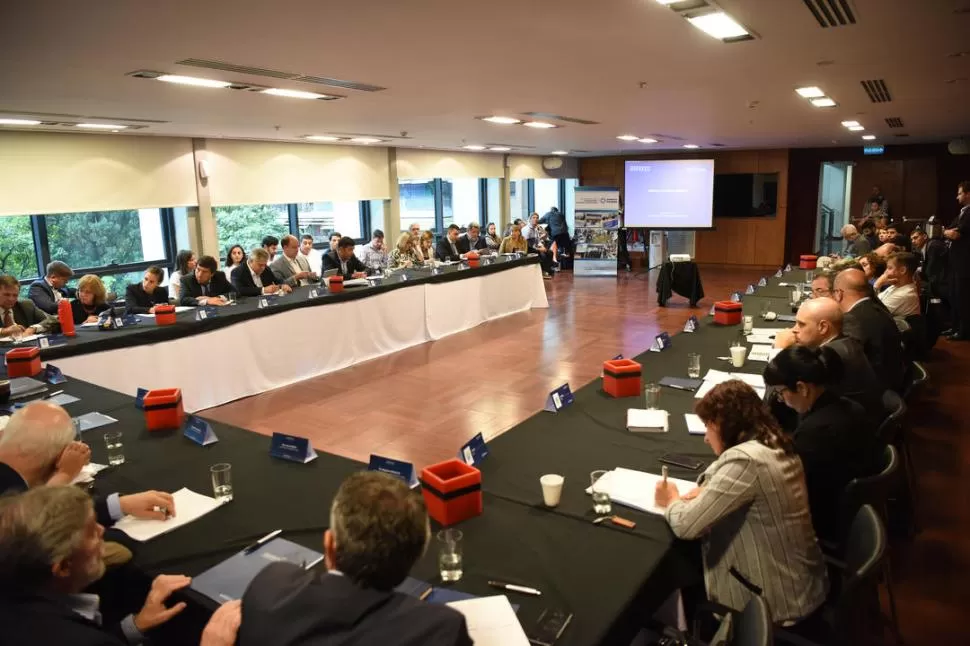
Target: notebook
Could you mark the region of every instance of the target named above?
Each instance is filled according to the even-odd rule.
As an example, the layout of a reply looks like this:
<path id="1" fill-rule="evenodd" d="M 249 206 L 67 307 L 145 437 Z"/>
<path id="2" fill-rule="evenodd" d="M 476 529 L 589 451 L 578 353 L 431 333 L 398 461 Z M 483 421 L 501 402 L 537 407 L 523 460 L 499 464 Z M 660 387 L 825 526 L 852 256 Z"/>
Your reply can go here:
<path id="1" fill-rule="evenodd" d="M 627 409 L 627 427 L 630 432 L 667 432 L 668 428 L 668 415 L 667 411 L 658 409 Z"/>

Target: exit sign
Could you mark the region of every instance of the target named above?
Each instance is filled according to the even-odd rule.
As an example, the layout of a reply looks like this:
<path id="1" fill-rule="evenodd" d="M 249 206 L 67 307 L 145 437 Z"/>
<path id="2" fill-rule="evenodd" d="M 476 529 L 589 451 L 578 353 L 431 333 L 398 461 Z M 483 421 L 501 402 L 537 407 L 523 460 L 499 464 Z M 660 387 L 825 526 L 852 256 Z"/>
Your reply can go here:
<path id="1" fill-rule="evenodd" d="M 864 146 L 864 155 L 880 155 L 884 153 L 885 147 L 881 145 L 876 146 Z"/>

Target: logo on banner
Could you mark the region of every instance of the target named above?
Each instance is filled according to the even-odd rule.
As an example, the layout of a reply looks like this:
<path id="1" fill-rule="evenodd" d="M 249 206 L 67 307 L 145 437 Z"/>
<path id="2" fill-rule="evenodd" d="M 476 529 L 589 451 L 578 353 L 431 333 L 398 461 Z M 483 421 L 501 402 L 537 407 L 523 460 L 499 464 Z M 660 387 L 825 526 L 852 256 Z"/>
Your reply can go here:
<path id="1" fill-rule="evenodd" d="M 688 333 L 694 333 L 699 327 L 699 321 L 695 315 L 691 315 L 686 322 L 683 329 L 683 332 Z"/>
<path id="2" fill-rule="evenodd" d="M 671 338 L 667 332 L 663 332 L 656 336 L 653 343 L 650 348 L 650 352 L 662 352 L 671 346 Z"/>
<path id="3" fill-rule="evenodd" d="M 572 404 L 574 400 L 574 396 L 567 382 L 551 392 L 547 398 L 544 411 L 557 413 Z"/>

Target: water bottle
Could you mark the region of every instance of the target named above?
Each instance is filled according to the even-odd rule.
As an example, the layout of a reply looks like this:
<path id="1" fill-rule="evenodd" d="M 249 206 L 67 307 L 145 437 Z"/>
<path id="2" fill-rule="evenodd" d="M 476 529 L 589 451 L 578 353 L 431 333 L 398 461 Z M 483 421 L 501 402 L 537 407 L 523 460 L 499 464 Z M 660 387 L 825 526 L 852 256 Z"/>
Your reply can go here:
<path id="1" fill-rule="evenodd" d="M 72 337 L 76 336 L 75 325 L 73 319 L 73 314 L 71 304 L 68 299 L 62 298 L 58 303 L 58 317 L 62 334 L 68 337 Z"/>

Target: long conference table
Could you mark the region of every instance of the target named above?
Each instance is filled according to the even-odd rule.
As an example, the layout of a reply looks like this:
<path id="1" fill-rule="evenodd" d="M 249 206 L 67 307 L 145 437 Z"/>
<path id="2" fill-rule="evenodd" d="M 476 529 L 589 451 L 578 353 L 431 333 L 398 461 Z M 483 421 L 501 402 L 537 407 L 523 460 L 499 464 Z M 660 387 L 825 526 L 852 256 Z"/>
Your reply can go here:
<path id="1" fill-rule="evenodd" d="M 559 643 L 564 645 L 629 644 L 643 622 L 675 589 L 701 581 L 697 544 L 676 540 L 662 517 L 615 505 L 613 512 L 637 523 L 631 531 L 607 523 L 594 525 L 591 500 L 584 492 L 591 470 L 622 467 L 659 472 L 658 457 L 667 452 L 685 453 L 710 462 L 714 457 L 700 436 L 688 435 L 683 414 L 693 410 L 694 393 L 664 389 L 660 405 L 670 413 L 669 432 L 637 434 L 626 431 L 626 409 L 643 407 L 642 398 L 614 399 L 604 393 L 599 378 L 576 391 L 574 403 L 558 413 L 541 412 L 489 442 L 489 454 L 482 464 L 484 514 L 457 525 L 464 533 L 464 577 L 453 587 L 479 596 L 497 594 L 486 582 L 495 579 L 537 587 L 544 594 L 539 598 L 511 593 L 523 626 L 531 626 L 546 607 L 568 608 L 575 616 Z M 269 438 L 217 422 L 210 422 L 219 442 L 203 448 L 175 431 L 146 431 L 143 415 L 129 395 L 80 380 L 68 373 L 68 382 L 56 387 L 81 399 L 65 407 L 73 416 L 96 410 L 118 419 L 117 424 L 86 432 L 94 462 L 107 463 L 101 435 L 107 429 L 123 431 L 126 463 L 99 473 L 94 488 L 101 493 L 188 489 L 207 494 L 212 490 L 208 468 L 219 461 L 233 464 L 234 501 L 181 528 L 136 546 L 135 564 L 146 574 L 171 573 L 197 575 L 272 530 L 282 529 L 284 537 L 319 551 L 332 498 L 343 478 L 367 465 L 326 453 L 307 465 L 276 460 L 269 455 Z M 644 382 L 656 382 L 665 376 L 686 376 L 687 353 L 701 353 L 702 373 L 711 368 L 760 374 L 765 364 L 751 361 L 738 370 L 717 359 L 739 335 L 740 326 L 719 326 L 703 316 L 697 332 L 677 334 L 666 351 L 639 355 Z M 773 312 L 789 313 L 787 289 L 777 283 L 802 280 L 797 270 L 744 297 L 744 313 L 756 316 L 758 327 L 784 327 L 788 324 L 761 322 L 757 316 L 765 299 Z M 178 621 L 189 644 L 196 638 L 216 602 L 188 590 L 189 609 Z M 552 510 L 543 506 L 538 478 L 548 472 L 566 476 L 561 504 Z M 411 574 L 439 586 L 436 548 L 433 544 Z M 699 472 L 670 468 L 672 477 L 695 479 Z"/>
<path id="2" fill-rule="evenodd" d="M 42 350 L 42 359 L 52 361 L 67 375 L 134 396 L 138 388 L 181 388 L 185 410 L 193 412 L 322 375 L 472 328 L 484 322 L 530 309 L 549 307 L 537 256 L 513 258 L 499 256 L 485 265 L 470 269 L 464 262 L 434 269 L 407 269 L 373 281 L 369 287 L 352 287 L 335 294 L 316 284 L 299 288 L 291 294 L 266 300 L 263 308 L 258 298 L 242 299 L 231 307 L 210 308 L 206 320 L 196 320 L 196 307 L 180 313 L 174 325 L 157 326 L 153 318 L 141 317 L 140 323 L 109 331 L 88 327 L 78 328 L 76 337 Z"/>

